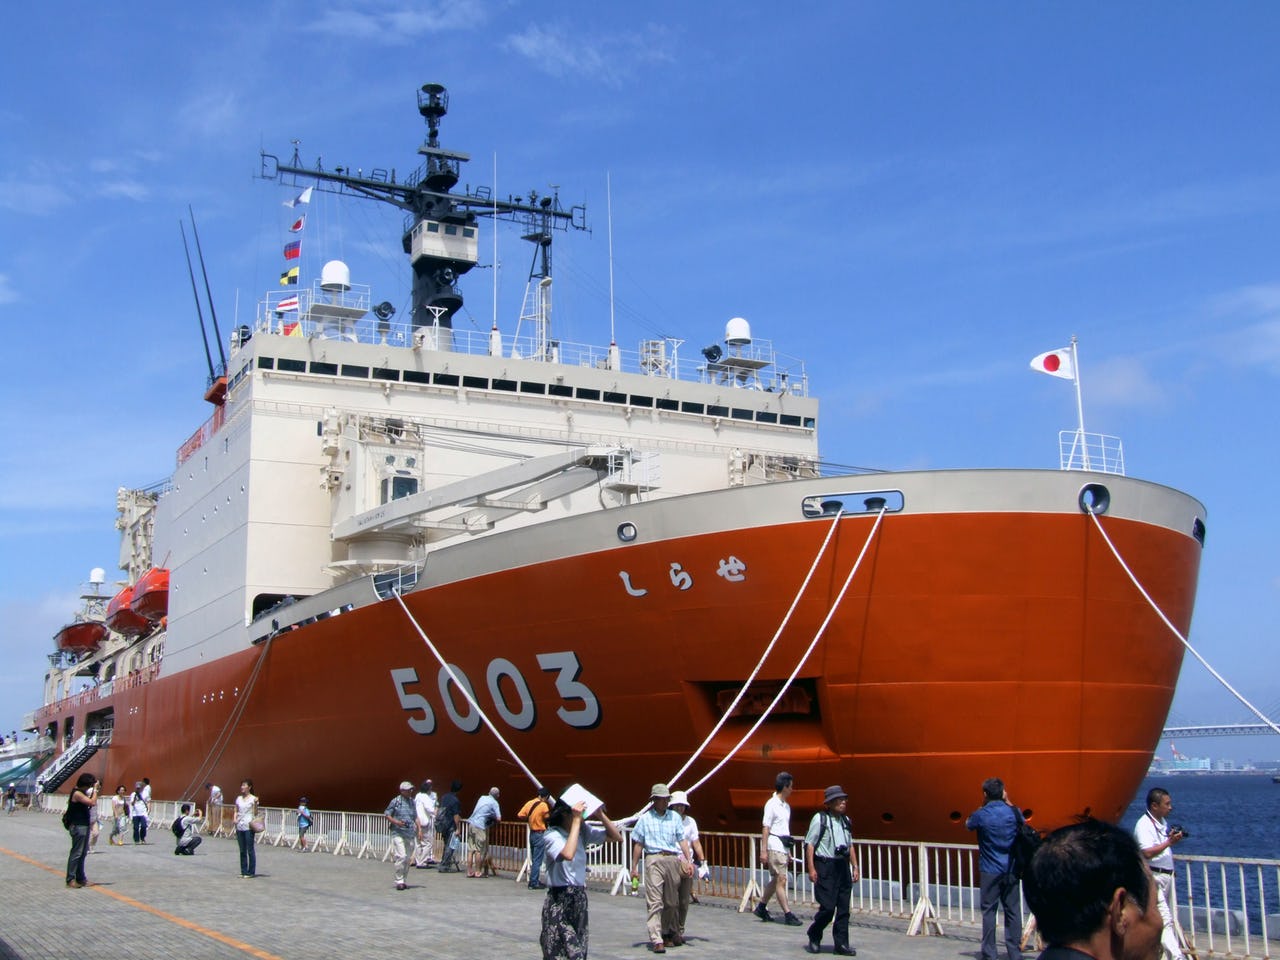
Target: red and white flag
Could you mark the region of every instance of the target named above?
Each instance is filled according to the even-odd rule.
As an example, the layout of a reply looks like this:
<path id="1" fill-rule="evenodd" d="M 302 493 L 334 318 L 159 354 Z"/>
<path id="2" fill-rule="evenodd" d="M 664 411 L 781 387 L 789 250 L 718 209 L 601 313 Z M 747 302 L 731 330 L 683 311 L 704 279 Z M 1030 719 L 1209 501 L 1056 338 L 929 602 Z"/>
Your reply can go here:
<path id="1" fill-rule="evenodd" d="M 298 233 L 302 231 L 305 224 L 305 214 L 296 220 L 289 228 L 290 232 Z"/>
<path id="2" fill-rule="evenodd" d="M 299 310 L 299 298 L 296 296 L 286 298 L 282 298 L 277 304 L 275 308 L 276 312 L 295 311 Z"/>
<path id="3" fill-rule="evenodd" d="M 1043 353 L 1037 356 L 1031 361 L 1030 365 L 1033 370 L 1063 379 L 1075 380 L 1075 373 L 1072 361 L 1072 352 L 1069 347 Z"/>

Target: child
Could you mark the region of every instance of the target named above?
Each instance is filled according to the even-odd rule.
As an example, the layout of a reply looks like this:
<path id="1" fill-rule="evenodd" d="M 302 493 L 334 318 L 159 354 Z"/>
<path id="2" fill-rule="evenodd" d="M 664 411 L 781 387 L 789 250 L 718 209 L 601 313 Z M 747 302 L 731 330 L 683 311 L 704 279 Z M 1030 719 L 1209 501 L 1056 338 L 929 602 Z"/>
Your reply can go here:
<path id="1" fill-rule="evenodd" d="M 298 824 L 298 832 L 299 836 L 298 845 L 300 851 L 305 851 L 306 848 L 305 837 L 307 830 L 313 825 L 313 818 L 308 806 L 308 798 L 304 796 L 300 800 L 297 810 Z"/>

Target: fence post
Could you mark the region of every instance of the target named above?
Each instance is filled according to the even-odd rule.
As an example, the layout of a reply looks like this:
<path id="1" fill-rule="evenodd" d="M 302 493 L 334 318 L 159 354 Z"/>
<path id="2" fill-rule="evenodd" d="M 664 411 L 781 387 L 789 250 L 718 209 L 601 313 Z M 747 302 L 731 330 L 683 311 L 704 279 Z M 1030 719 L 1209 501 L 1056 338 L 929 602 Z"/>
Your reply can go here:
<path id="1" fill-rule="evenodd" d="M 945 935 L 930 896 L 930 881 L 927 845 L 921 842 L 918 846 L 918 875 L 920 879 L 920 890 L 907 932 L 907 936 L 917 936 L 924 932 L 928 935 Z"/>
<path id="2" fill-rule="evenodd" d="M 749 838 L 749 858 L 748 873 L 749 879 L 739 904 L 738 913 L 748 912 L 750 901 L 754 898 L 758 897 L 761 892 L 761 888 L 756 880 L 759 867 L 755 835 Z"/>

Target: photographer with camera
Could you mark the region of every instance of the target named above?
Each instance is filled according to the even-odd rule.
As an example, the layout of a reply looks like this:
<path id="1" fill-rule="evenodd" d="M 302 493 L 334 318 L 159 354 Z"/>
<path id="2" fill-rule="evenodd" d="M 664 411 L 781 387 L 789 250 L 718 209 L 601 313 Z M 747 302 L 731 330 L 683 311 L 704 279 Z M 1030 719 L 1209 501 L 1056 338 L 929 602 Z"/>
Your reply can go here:
<path id="1" fill-rule="evenodd" d="M 966 828 L 977 832 L 979 851 L 980 906 L 982 915 L 981 960 L 997 960 L 996 927 L 997 909 L 1003 913 L 1005 943 L 1008 960 L 1022 960 L 1020 945 L 1022 923 L 1019 879 L 1013 868 L 1011 853 L 1022 815 L 1009 800 L 1003 781 L 997 777 L 990 777 L 982 783 L 983 805 L 966 819 Z"/>
<path id="2" fill-rule="evenodd" d="M 1158 908 L 1164 925 L 1161 942 L 1164 953 L 1172 960 L 1184 960 L 1181 932 L 1172 911 L 1174 876 L 1172 846 L 1189 836 L 1182 826 L 1170 826 L 1166 820 L 1174 807 L 1168 790 L 1157 787 L 1151 789 L 1147 796 L 1147 809 L 1135 826 L 1133 833 L 1143 855 L 1147 859 L 1158 888 Z"/>
<path id="3" fill-rule="evenodd" d="M 805 864 L 819 907 L 807 932 L 808 939 L 804 949 L 811 954 L 819 953 L 823 932 L 833 919 L 832 933 L 835 955 L 854 956 L 857 950 L 849 945 L 849 924 L 852 884 L 861 878 L 853 843 L 850 821 L 846 814 L 848 794 L 839 786 L 830 786 L 824 793 L 824 810 L 814 815 L 805 836 Z"/>

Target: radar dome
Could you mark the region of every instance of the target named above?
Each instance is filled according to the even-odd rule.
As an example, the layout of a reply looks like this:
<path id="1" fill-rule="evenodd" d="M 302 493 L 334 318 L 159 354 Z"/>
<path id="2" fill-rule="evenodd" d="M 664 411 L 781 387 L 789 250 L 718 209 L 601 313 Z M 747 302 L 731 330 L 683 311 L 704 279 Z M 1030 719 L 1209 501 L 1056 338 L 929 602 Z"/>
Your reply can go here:
<path id="1" fill-rule="evenodd" d="M 341 260 L 331 260 L 324 264 L 321 271 L 321 289 L 330 292 L 347 292 L 351 287 L 349 267 Z"/>
<path id="2" fill-rule="evenodd" d="M 751 335 L 749 323 L 744 317 L 734 317 L 727 322 L 725 330 L 725 341 L 731 345 L 743 345 L 751 343 Z"/>
<path id="3" fill-rule="evenodd" d="M 96 567 L 91 569 L 89 576 L 89 582 L 93 585 L 101 585 L 105 583 L 105 569 L 98 567 Z"/>

